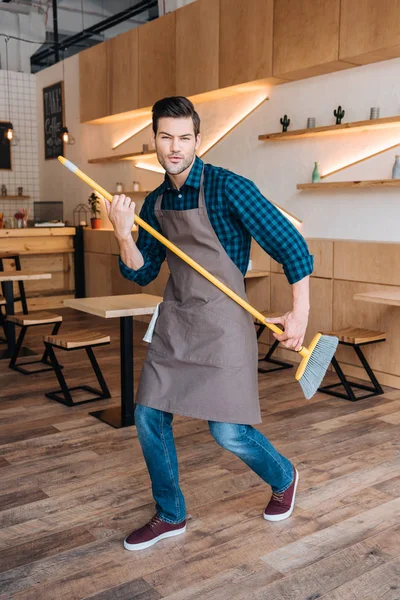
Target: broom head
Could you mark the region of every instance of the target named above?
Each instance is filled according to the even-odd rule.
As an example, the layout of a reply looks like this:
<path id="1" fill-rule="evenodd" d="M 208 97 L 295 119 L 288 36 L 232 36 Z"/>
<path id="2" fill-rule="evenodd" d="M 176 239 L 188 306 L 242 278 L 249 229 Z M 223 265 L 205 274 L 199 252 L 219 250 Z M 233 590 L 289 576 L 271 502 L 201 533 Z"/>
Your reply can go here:
<path id="1" fill-rule="evenodd" d="M 304 357 L 296 373 L 296 378 L 299 382 L 301 386 L 306 399 L 311 399 L 318 389 L 323 379 L 331 361 L 336 351 L 339 341 L 337 337 L 325 335 L 318 333 L 313 339 L 308 349 L 303 349 L 308 351 L 305 357 L 303 353 Z"/>

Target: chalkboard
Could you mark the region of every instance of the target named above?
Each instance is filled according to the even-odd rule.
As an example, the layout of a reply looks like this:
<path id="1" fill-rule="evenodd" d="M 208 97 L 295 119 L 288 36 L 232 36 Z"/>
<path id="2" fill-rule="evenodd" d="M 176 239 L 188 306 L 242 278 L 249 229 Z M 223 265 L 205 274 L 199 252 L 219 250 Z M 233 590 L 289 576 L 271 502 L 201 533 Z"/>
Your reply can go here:
<path id="1" fill-rule="evenodd" d="M 60 155 L 64 155 L 64 146 L 61 132 L 63 125 L 63 82 L 61 81 L 43 89 L 44 126 L 45 152 L 45 159 L 52 159 L 56 158 Z"/>
<path id="2" fill-rule="evenodd" d="M 9 122 L 0 122 L 0 169 L 12 169 L 11 162 L 11 142 L 6 138 L 5 134 L 9 127 Z"/>

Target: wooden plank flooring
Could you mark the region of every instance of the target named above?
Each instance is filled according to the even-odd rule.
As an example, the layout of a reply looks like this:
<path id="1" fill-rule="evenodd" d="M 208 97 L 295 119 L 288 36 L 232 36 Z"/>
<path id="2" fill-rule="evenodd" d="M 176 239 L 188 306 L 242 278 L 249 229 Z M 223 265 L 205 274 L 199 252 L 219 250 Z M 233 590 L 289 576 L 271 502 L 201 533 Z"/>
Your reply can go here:
<path id="1" fill-rule="evenodd" d="M 88 415 L 90 411 L 120 403 L 118 320 L 105 320 L 64 309 L 63 331 L 75 331 L 85 327 L 111 335 L 111 346 L 98 348 L 96 354 L 113 396 L 111 400 L 69 408 L 45 398 L 44 393 L 58 388 L 53 372 L 27 377 L 8 369 L 5 360 L 0 363 L 0 600 L 282 600 L 400 600 L 400 391 L 386 388 L 384 396 L 353 403 L 320 394 L 306 402 L 292 370 L 259 376 L 263 423 L 258 427 L 297 467 L 300 473 L 298 500 L 292 517 L 280 523 L 267 523 L 261 516 L 270 495 L 270 488 L 238 458 L 219 447 L 208 432 L 207 422 L 175 416 L 174 429 L 180 467 L 181 484 L 190 517 L 186 534 L 162 542 L 142 552 L 128 553 L 121 544 L 125 535 L 148 520 L 155 513 L 150 484 L 135 427 L 116 430 Z M 96 384 L 88 362 L 83 352 L 59 353 L 69 385 Z M 135 374 L 136 386 L 147 347 L 141 340 L 146 326 L 135 321 Z M 41 337 L 49 328 L 31 329 L 25 343 L 39 351 Z"/>

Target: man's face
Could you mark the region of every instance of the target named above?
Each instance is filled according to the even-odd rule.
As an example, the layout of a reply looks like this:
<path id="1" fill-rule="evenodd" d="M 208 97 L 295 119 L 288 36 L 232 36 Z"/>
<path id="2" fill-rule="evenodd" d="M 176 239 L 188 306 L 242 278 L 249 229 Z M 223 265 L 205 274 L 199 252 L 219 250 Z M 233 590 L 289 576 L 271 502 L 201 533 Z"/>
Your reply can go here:
<path id="1" fill-rule="evenodd" d="M 186 170 L 192 163 L 195 157 L 196 150 L 200 145 L 200 134 L 195 139 L 194 126 L 193 121 L 191 117 L 183 118 L 176 118 L 166 117 L 159 119 L 157 134 L 153 138 L 158 159 L 161 165 L 169 175 L 177 175 Z"/>

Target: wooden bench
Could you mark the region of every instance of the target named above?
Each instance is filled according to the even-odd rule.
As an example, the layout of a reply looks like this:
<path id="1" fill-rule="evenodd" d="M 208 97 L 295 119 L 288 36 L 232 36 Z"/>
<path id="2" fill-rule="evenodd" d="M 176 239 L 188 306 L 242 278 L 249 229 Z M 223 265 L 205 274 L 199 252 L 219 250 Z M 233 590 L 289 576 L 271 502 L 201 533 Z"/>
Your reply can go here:
<path id="1" fill-rule="evenodd" d="M 275 365 L 272 367 L 267 369 L 258 367 L 258 372 L 263 373 L 263 374 L 286 369 L 294 367 L 291 363 L 285 362 L 272 357 L 279 344 L 279 340 L 275 340 L 267 353 L 264 357 L 259 359 L 259 363 L 265 363 Z M 258 326 L 257 335 L 257 339 L 258 341 L 267 326 L 257 321 L 254 325 Z M 281 313 L 267 311 L 262 312 L 264 317 L 269 318 L 273 318 L 282 316 Z"/>
<path id="2" fill-rule="evenodd" d="M 361 349 L 362 346 L 384 342 L 386 339 L 386 333 L 363 328 L 348 327 L 337 331 L 323 332 L 327 335 L 337 336 L 339 340 L 339 344 L 352 347 L 356 353 L 372 384 L 372 386 L 361 384 L 350 380 L 346 377 L 337 360 L 334 355 L 332 360 L 332 364 L 341 382 L 324 386 L 319 388 L 320 391 L 330 395 L 346 399 L 354 402 L 366 398 L 384 394 L 384 392 Z M 369 392 L 362 395 L 356 396 L 353 390 L 353 388 Z M 345 393 L 335 391 L 334 388 L 343 386 Z"/>
<path id="3" fill-rule="evenodd" d="M 69 407 L 111 397 L 110 393 L 93 351 L 93 347 L 108 345 L 111 337 L 98 332 L 86 330 L 79 330 L 81 331 L 60 335 L 53 335 L 44 336 L 43 340 L 49 357 L 61 388 L 62 389 L 46 393 L 46 397 L 57 401 Z M 86 385 L 77 386 L 72 388 L 68 388 L 62 371 L 59 364 L 54 349 L 57 348 L 66 351 L 71 351 L 84 349 L 88 356 L 100 387 L 101 391 Z M 71 392 L 76 390 L 82 390 L 93 394 L 90 398 L 83 400 L 74 402 L 72 397 Z"/>
<path id="4" fill-rule="evenodd" d="M 56 335 L 62 323 L 62 316 L 45 311 L 39 311 L 28 314 L 9 315 L 6 320 L 22 328 L 21 329 L 16 345 L 8 367 L 25 375 L 29 375 L 52 370 L 53 366 L 48 360 L 48 352 L 45 350 L 40 360 L 29 361 L 18 364 L 17 362 L 21 351 L 26 333 L 29 327 L 36 326 L 53 325 L 52 335 Z M 33 370 L 30 368 L 26 370 L 25 366 L 35 364 L 44 364 L 48 367 Z"/>

